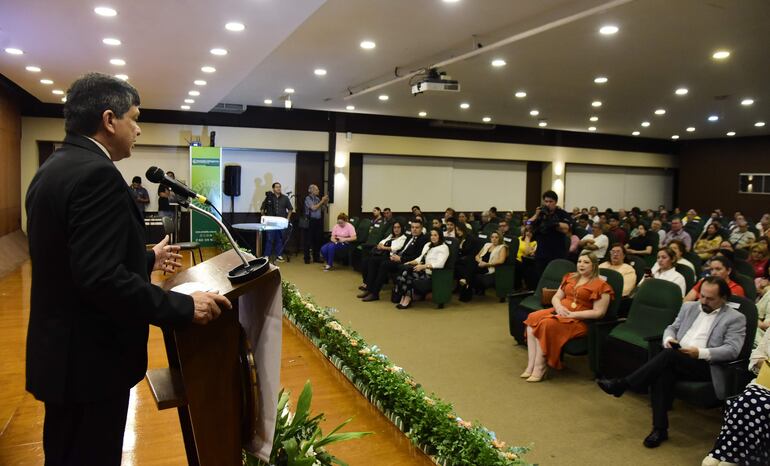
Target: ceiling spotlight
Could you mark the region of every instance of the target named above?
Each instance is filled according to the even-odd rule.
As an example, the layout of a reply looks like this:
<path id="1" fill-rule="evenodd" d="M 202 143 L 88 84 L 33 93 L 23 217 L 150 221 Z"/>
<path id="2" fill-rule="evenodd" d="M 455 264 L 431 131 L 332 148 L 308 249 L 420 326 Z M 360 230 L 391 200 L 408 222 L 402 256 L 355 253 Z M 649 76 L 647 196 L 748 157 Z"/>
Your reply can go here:
<path id="1" fill-rule="evenodd" d="M 318 68 L 314 70 L 314 74 L 318 76 L 325 76 L 327 73 L 328 72 L 324 69 L 322 68 Z"/>
<path id="2" fill-rule="evenodd" d="M 419 117 L 425 117 L 427 116 L 427 112 L 424 111 L 420 111 L 418 114 Z"/>
<path id="3" fill-rule="evenodd" d="M 594 107 L 600 107 L 602 106 L 602 102 L 600 101 L 594 101 L 590 104 Z"/>
<path id="4" fill-rule="evenodd" d="M 376 43 L 373 41 L 369 40 L 365 40 L 360 43 L 360 47 L 364 49 L 369 50 L 373 49 L 376 47 Z"/>
<path id="5" fill-rule="evenodd" d="M 117 66 L 123 66 L 126 64 L 125 60 L 118 58 L 114 58 L 110 60 L 110 62 L 111 64 Z"/>
<path id="6" fill-rule="evenodd" d="M 20 49 L 16 48 L 5 48 L 5 52 L 12 55 L 23 55 L 24 52 Z"/>
<path id="7" fill-rule="evenodd" d="M 51 92 L 55 95 L 64 95 L 64 91 L 63 90 L 55 89 Z"/>
<path id="8" fill-rule="evenodd" d="M 194 84 L 198 86 L 203 86 L 207 85 L 207 82 L 204 80 L 196 80 L 195 79 Z"/>
<path id="9" fill-rule="evenodd" d="M 455 3 L 459 2 L 459 0 L 443 0 L 444 3 Z"/>
<path id="10" fill-rule="evenodd" d="M 116 74 L 115 77 L 124 81 L 126 81 L 129 79 L 128 75 L 124 74 Z"/>
<path id="11" fill-rule="evenodd" d="M 588 119 L 592 122 L 595 122 L 599 120 L 598 116 L 592 116 Z"/>
<path id="12" fill-rule="evenodd" d="M 726 136 L 730 136 L 731 137 L 736 135 L 736 132 L 734 131 L 730 131 L 726 133 Z"/>
<path id="13" fill-rule="evenodd" d="M 492 66 L 495 67 L 502 67 L 506 65 L 507 64 L 505 60 L 501 59 L 494 59 L 491 63 Z"/>
<path id="14" fill-rule="evenodd" d="M 468 109 L 470 106 L 470 104 L 466 102 L 464 102 L 459 105 L 461 109 Z"/>
<path id="15" fill-rule="evenodd" d="M 378 98 L 381 101 L 385 101 L 389 100 L 389 97 L 390 96 L 382 94 L 384 95 L 379 95 Z"/>
<path id="16" fill-rule="evenodd" d="M 200 95 L 200 92 L 196 90 L 192 90 L 188 92 L 188 95 L 195 97 Z"/>
<path id="17" fill-rule="evenodd" d="M 632 134 L 634 136 L 638 136 L 640 135 L 640 131 L 633 131 Z"/>
<path id="18" fill-rule="evenodd" d="M 679 135 L 675 135 L 677 134 L 673 135 L 672 134 L 671 139 L 675 140 L 679 139 Z"/>
<path id="19" fill-rule="evenodd" d="M 593 132 L 597 130 L 597 128 L 593 126 L 592 126 L 588 128 L 588 132 L 589 131 Z"/>
<path id="20" fill-rule="evenodd" d="M 179 107 L 183 110 L 190 110 L 191 107 L 188 105 L 182 105 Z"/>
<path id="21" fill-rule="evenodd" d="M 755 127 L 763 127 L 765 126 L 765 122 L 761 121 L 759 121 L 754 124 Z"/>
<path id="22" fill-rule="evenodd" d="M 25 69 L 30 72 L 32 72 L 36 73 L 41 72 L 41 68 L 37 66 L 27 66 Z"/>
<path id="23" fill-rule="evenodd" d="M 106 45 L 114 46 L 118 46 L 122 44 L 122 43 L 119 39 L 113 38 L 105 38 L 101 41 Z"/>
<path id="24" fill-rule="evenodd" d="M 482 118 L 482 121 L 486 123 L 487 123 L 491 122 L 492 118 L 488 116 L 486 116 Z"/>
<path id="25" fill-rule="evenodd" d="M 117 11 L 115 9 L 108 7 L 101 6 L 94 8 L 94 12 L 98 15 L 106 17 L 113 17 L 117 15 Z"/>
<path id="26" fill-rule="evenodd" d="M 67 101 L 66 95 L 65 97 L 63 97 L 61 98 L 61 102 L 66 103 Z"/>
<path id="27" fill-rule="evenodd" d="M 538 116 L 540 112 L 536 109 L 534 109 L 529 112 L 529 114 L 532 116 Z"/>
<path id="28" fill-rule="evenodd" d="M 266 99 L 262 102 L 266 105 L 272 105 L 273 101 L 270 99 Z"/>
<path id="29" fill-rule="evenodd" d="M 216 69 L 214 67 L 210 66 L 203 66 L 201 69 L 202 72 L 207 73 L 212 73 L 216 72 Z"/>
<path id="30" fill-rule="evenodd" d="M 228 22 L 230 23 L 226 23 L 225 28 L 230 31 L 237 32 L 243 31 L 245 29 L 245 25 L 241 23 L 237 22 Z"/>
<path id="31" fill-rule="evenodd" d="M 714 52 L 712 56 L 715 59 L 719 60 L 723 60 L 729 57 L 730 56 L 730 52 L 726 50 L 719 50 L 715 52 Z"/>
<path id="32" fill-rule="evenodd" d="M 662 109 L 656 109 L 654 112 L 655 115 L 662 115 L 666 114 L 666 110 L 661 108 Z"/>
<path id="33" fill-rule="evenodd" d="M 745 106 L 749 106 L 753 104 L 754 102 L 754 100 L 750 98 L 746 98 L 741 101 L 741 105 Z"/>
<path id="34" fill-rule="evenodd" d="M 196 102 L 194 101 L 196 100 L 192 99 L 187 98 L 189 99 L 184 99 L 184 102 L 188 104 L 192 104 Z"/>
<path id="35" fill-rule="evenodd" d="M 686 130 L 688 132 L 693 132 L 695 131 L 695 127 L 687 127 Z"/>
<path id="36" fill-rule="evenodd" d="M 602 26 L 599 30 L 599 33 L 605 35 L 611 35 L 616 34 L 619 30 L 618 26 L 612 25 L 604 25 L 606 26 Z"/>
<path id="37" fill-rule="evenodd" d="M 514 94 L 516 98 L 523 98 L 527 96 L 527 93 L 524 91 L 518 91 Z"/>
<path id="38" fill-rule="evenodd" d="M 41 78 L 40 83 L 46 85 L 50 85 L 54 83 L 54 81 L 49 79 L 42 79 Z"/>
<path id="39" fill-rule="evenodd" d="M 713 122 L 720 120 L 718 119 L 720 118 L 716 115 L 711 115 L 708 117 L 708 121 Z"/>
<path id="40" fill-rule="evenodd" d="M 604 76 L 599 76 L 594 79 L 594 83 L 599 84 L 604 84 L 608 82 L 608 78 Z"/>
<path id="41" fill-rule="evenodd" d="M 642 127 L 648 127 L 650 126 L 650 122 L 648 121 L 643 121 L 641 124 Z"/>
<path id="42" fill-rule="evenodd" d="M 355 106 L 351 105 L 347 105 L 346 108 L 346 110 L 351 111 L 355 110 Z"/>
<path id="43" fill-rule="evenodd" d="M 295 93 L 295 89 L 289 87 L 284 89 L 284 93 L 288 94 L 292 94 Z"/>
<path id="44" fill-rule="evenodd" d="M 222 48 L 212 48 L 210 51 L 211 54 L 218 56 L 224 56 L 228 54 L 228 52 L 226 49 Z"/>
<path id="45" fill-rule="evenodd" d="M 539 120 L 538 126 L 541 127 L 545 127 L 547 126 L 547 122 L 543 120 L 541 120 L 540 122 Z"/>
<path id="46" fill-rule="evenodd" d="M 689 90 L 686 88 L 682 87 L 675 90 L 675 94 L 680 96 L 688 94 Z"/>

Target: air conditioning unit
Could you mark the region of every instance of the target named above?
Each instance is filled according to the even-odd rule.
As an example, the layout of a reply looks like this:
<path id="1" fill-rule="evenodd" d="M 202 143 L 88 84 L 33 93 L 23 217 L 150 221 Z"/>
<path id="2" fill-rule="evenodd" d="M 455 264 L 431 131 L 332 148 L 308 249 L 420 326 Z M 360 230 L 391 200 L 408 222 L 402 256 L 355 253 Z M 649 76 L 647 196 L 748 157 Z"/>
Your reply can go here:
<path id="1" fill-rule="evenodd" d="M 493 130 L 497 127 L 495 124 L 491 124 L 467 122 L 447 120 L 431 120 L 428 125 L 432 127 L 458 129 L 467 130 L 486 131 Z"/>
<path id="2" fill-rule="evenodd" d="M 210 111 L 215 112 L 236 114 L 243 114 L 246 110 L 246 106 L 242 104 L 219 103 Z"/>

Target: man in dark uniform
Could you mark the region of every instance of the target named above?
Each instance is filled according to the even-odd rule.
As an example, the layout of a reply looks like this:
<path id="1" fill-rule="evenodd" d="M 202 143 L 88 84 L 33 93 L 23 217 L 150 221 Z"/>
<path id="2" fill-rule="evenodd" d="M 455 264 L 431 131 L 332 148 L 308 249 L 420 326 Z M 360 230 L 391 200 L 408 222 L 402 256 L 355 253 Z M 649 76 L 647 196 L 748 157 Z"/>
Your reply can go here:
<path id="1" fill-rule="evenodd" d="M 533 232 L 533 237 L 537 242 L 537 248 L 535 254 L 536 273 L 538 281 L 548 263 L 554 259 L 567 257 L 568 245 L 566 234 L 573 221 L 569 213 L 557 206 L 558 196 L 554 191 L 550 190 L 542 194 L 543 205 L 535 210 L 534 215 L 525 223 L 532 226 Z"/>

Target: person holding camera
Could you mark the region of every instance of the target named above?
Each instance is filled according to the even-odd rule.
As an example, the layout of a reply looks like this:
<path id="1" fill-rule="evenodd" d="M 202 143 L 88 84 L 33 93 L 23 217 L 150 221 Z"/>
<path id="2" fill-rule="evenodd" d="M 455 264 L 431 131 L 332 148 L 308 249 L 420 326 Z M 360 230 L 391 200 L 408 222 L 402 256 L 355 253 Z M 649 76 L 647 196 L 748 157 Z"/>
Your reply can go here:
<path id="1" fill-rule="evenodd" d="M 266 197 L 261 206 L 261 211 L 262 215 L 275 216 L 290 218 L 293 208 L 289 198 L 281 192 L 282 187 L 280 183 L 276 182 L 272 184 L 272 190 L 265 193 Z M 264 255 L 268 257 L 274 256 L 278 262 L 283 262 L 284 234 L 285 230 L 267 230 L 266 233 L 267 240 Z"/>
<path id="2" fill-rule="evenodd" d="M 307 220 L 306 228 L 300 225 L 303 230 L 303 241 L 304 263 L 309 264 L 311 260 L 310 252 L 312 248 L 313 258 L 313 262 L 320 262 L 320 251 L 322 243 L 322 236 L 323 232 L 322 225 L 322 215 L 324 210 L 328 205 L 329 199 L 327 195 L 319 197 L 320 191 L 317 185 L 311 184 L 308 188 L 308 194 L 304 200 L 304 216 Z"/>
<path id="3" fill-rule="evenodd" d="M 535 209 L 535 213 L 525 224 L 532 226 L 533 236 L 538 245 L 535 255 L 536 272 L 538 281 L 548 263 L 554 259 L 566 258 L 568 250 L 568 244 L 565 234 L 569 231 L 569 227 L 574 223 L 570 214 L 557 206 L 558 196 L 554 191 L 548 190 L 542 195 L 543 205 Z"/>

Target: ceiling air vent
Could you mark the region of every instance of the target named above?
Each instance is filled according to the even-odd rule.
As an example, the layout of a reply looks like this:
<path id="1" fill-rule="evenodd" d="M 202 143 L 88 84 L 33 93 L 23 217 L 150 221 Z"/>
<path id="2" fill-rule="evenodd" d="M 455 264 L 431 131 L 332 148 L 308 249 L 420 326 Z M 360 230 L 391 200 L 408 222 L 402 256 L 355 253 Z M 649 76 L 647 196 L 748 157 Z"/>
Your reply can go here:
<path id="1" fill-rule="evenodd" d="M 246 110 L 246 106 L 241 104 L 219 103 L 210 111 L 215 112 L 236 114 L 243 114 Z"/>
<path id="2" fill-rule="evenodd" d="M 485 131 L 494 130 L 497 126 L 493 124 L 488 124 L 468 122 L 455 121 L 447 120 L 432 120 L 429 122 L 429 126 L 440 128 L 447 128 L 469 130 Z"/>

